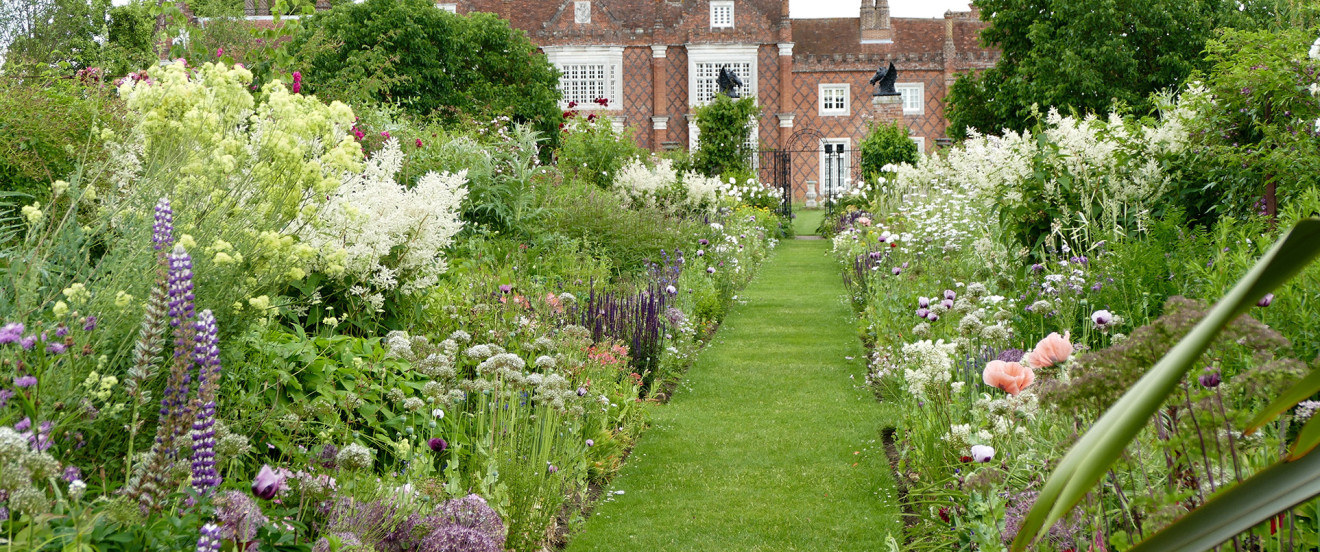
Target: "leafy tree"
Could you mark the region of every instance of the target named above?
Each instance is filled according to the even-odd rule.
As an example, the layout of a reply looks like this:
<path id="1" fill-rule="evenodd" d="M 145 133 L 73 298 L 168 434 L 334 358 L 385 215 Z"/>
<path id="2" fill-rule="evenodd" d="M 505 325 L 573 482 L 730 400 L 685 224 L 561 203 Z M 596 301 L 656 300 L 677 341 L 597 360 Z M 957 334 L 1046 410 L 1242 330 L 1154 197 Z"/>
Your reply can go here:
<path id="1" fill-rule="evenodd" d="M 919 158 L 919 152 L 916 143 L 911 140 L 909 130 L 896 122 L 888 124 L 873 124 L 860 144 L 860 170 L 867 179 L 873 179 L 885 165 L 906 163 L 915 164 Z"/>
<path id="2" fill-rule="evenodd" d="M 760 109 L 752 98 L 746 97 L 734 100 L 720 93 L 711 103 L 696 109 L 696 125 L 699 131 L 697 150 L 692 157 L 693 169 L 708 176 L 718 176 L 733 172 L 751 172 L 751 156 L 756 154 L 747 142 Z"/>
<path id="3" fill-rule="evenodd" d="M 0 10 L 0 26 L 5 28 L 0 33 L 12 40 L 5 54 L 5 66 L 35 65 L 60 68 L 68 72 L 97 66 L 113 76 L 144 68 L 155 59 L 153 52 L 154 19 L 143 1 L 112 8 L 110 0 L 50 0 L 36 2 L 26 11 L 10 9 Z"/>
<path id="4" fill-rule="evenodd" d="M 1238 3 L 1226 0 L 1107 0 L 1096 2 L 1073 0 L 979 0 L 982 17 L 990 23 L 981 36 L 983 44 L 1001 49 L 1001 61 L 981 75 L 963 74 L 949 92 L 950 136 L 964 138 L 969 127 L 993 134 L 1004 128 L 1022 131 L 1030 126 L 1032 105 L 1059 107 L 1061 111 L 1102 112 L 1119 103 L 1142 113 L 1150 111 L 1150 94 L 1182 84 L 1194 70 L 1205 67 L 1201 54 L 1214 29 L 1225 24 L 1249 24 L 1249 17 L 1239 13 Z"/>
<path id="5" fill-rule="evenodd" d="M 368 0 L 360 4 L 346 4 L 304 20 L 304 31 L 294 38 L 289 48 L 301 63 L 300 69 L 309 90 L 330 99 L 350 92 L 356 78 L 376 76 L 374 99 L 383 102 L 400 102 L 408 111 L 454 125 L 467 119 L 507 116 L 518 122 L 530 122 L 542 135 L 556 140 L 562 115 L 558 107 L 558 77 L 554 68 L 523 32 L 510 28 L 507 21 L 483 12 L 461 17 L 442 10 L 429 0 Z"/>

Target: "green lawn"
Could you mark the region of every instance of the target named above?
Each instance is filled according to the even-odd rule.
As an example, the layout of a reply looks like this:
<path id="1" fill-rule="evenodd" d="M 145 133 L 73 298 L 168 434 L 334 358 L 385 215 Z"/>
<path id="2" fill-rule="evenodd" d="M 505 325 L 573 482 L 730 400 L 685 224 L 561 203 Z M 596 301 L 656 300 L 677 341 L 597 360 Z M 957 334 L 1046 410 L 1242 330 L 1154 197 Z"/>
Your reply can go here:
<path id="1" fill-rule="evenodd" d="M 843 301 L 839 270 L 827 255 L 827 241 L 786 240 L 742 295 L 712 343 L 703 352 L 669 404 L 651 409 L 653 426 L 643 435 L 626 465 L 580 534 L 570 542 L 569 551 L 692 551 L 883 550 L 887 534 L 901 540 L 897 501 L 881 443 L 881 430 L 893 417 L 864 386 L 865 354 L 854 332 L 852 311 Z M 802 212 L 798 221 L 814 225 L 812 212 Z"/>

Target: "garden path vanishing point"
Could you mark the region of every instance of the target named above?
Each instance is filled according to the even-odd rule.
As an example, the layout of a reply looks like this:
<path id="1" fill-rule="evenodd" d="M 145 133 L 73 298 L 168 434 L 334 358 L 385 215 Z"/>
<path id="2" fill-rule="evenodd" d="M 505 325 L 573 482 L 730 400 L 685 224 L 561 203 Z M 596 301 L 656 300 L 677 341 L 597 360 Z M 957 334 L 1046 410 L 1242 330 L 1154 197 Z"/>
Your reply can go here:
<path id="1" fill-rule="evenodd" d="M 571 539 L 568 552 L 609 551 L 689 551 L 884 550 L 887 535 L 902 541 L 897 497 L 881 441 L 881 430 L 894 418 L 865 386 L 865 359 L 835 262 L 827 255 L 830 241 L 785 240 L 741 295 L 712 342 L 701 353 L 669 404 L 651 408 L 652 426 L 642 436 L 619 476 L 614 480 L 581 533 Z"/>

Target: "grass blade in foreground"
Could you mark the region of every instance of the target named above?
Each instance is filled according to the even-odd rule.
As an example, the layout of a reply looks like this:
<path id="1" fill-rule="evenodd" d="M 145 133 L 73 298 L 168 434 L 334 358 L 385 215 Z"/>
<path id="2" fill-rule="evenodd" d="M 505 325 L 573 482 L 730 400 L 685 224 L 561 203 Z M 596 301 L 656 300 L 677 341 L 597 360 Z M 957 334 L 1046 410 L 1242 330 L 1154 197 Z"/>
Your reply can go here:
<path id="1" fill-rule="evenodd" d="M 1320 254 L 1320 219 L 1308 218 L 1299 222 L 1285 234 L 1214 308 L 1145 375 L 1132 386 L 1068 452 L 1042 489 L 1012 545 L 1014 551 L 1024 550 L 1041 536 L 1042 528 L 1052 526 L 1086 496 L 1137 434 L 1226 325 L 1245 312 L 1267 293 L 1292 278 Z"/>
<path id="2" fill-rule="evenodd" d="M 1320 494 L 1320 454 L 1312 454 L 1293 462 L 1279 462 L 1220 494 L 1187 515 L 1132 548 L 1128 552 L 1197 552 L 1208 550 L 1265 521 L 1278 513 Z"/>

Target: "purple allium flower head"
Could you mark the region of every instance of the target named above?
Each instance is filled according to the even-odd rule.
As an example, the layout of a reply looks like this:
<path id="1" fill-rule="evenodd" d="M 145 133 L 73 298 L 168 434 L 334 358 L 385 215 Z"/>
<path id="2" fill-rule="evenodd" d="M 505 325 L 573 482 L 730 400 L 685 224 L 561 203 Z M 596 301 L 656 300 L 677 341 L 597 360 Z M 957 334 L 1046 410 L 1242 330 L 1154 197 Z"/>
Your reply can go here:
<path id="1" fill-rule="evenodd" d="M 494 539 L 479 530 L 457 525 L 443 525 L 433 530 L 428 536 L 424 538 L 417 548 L 418 552 L 499 552 L 503 549 Z"/>
<path id="2" fill-rule="evenodd" d="M 1020 349 L 1006 349 L 998 355 L 997 360 L 1008 362 L 1018 362 L 1022 360 L 1025 355 L 1024 351 Z"/>
<path id="3" fill-rule="evenodd" d="M 37 341 L 37 337 L 34 335 L 30 335 L 21 339 L 19 343 L 22 349 L 27 350 L 31 350 L 35 345 Z"/>
<path id="4" fill-rule="evenodd" d="M 22 338 L 22 334 L 26 327 L 21 323 L 16 322 L 7 324 L 0 328 L 0 345 L 15 343 L 19 342 Z"/>
<path id="5" fill-rule="evenodd" d="M 1274 293 L 1268 293 L 1257 302 L 1257 306 L 1262 307 L 1267 307 L 1271 305 L 1274 298 Z"/>
<path id="6" fill-rule="evenodd" d="M 438 453 L 445 451 L 448 447 L 448 443 L 442 438 L 436 437 L 428 440 L 428 445 L 433 451 Z"/>
<path id="7" fill-rule="evenodd" d="M 284 476 L 271 469 L 269 465 L 263 465 L 252 484 L 252 494 L 257 497 L 266 500 L 272 500 L 276 495 L 278 490 L 284 482 Z"/>
<path id="8" fill-rule="evenodd" d="M 97 326 L 97 318 L 94 316 L 87 316 L 84 322 L 83 330 L 89 332 L 94 330 Z"/>
<path id="9" fill-rule="evenodd" d="M 208 523 L 201 528 L 196 550 L 198 552 L 219 552 L 221 549 L 222 541 L 220 537 L 221 527 L 215 524 Z"/>
<path id="10" fill-rule="evenodd" d="M 462 498 L 452 499 L 444 503 L 439 510 L 438 516 L 443 524 L 467 528 L 474 530 L 490 538 L 492 542 L 496 544 L 498 550 L 502 550 L 505 542 L 505 528 L 504 523 L 499 514 L 494 511 L 483 498 L 475 494 L 470 494 Z"/>
<path id="11" fill-rule="evenodd" d="M 919 308 L 925 309 L 929 308 L 930 304 L 930 298 L 924 297 L 919 297 L 918 304 Z"/>
<path id="12" fill-rule="evenodd" d="M 53 342 L 47 345 L 46 350 L 49 353 L 56 355 L 62 354 L 66 352 L 67 348 L 63 343 Z"/>
<path id="13" fill-rule="evenodd" d="M 173 213 L 171 208 L 169 199 L 166 197 L 161 197 L 155 207 L 155 223 L 153 227 L 153 249 L 159 252 L 168 248 L 174 242 L 172 234 L 173 230 Z"/>
<path id="14" fill-rule="evenodd" d="M 1198 377 L 1198 381 L 1203 387 L 1210 388 L 1214 388 L 1221 384 L 1222 378 L 1220 372 L 1213 367 L 1205 367 L 1205 372 Z"/>
<path id="15" fill-rule="evenodd" d="M 338 449 L 334 444 L 325 444 L 317 458 L 325 469 L 334 469 L 336 465 Z"/>
<path id="16" fill-rule="evenodd" d="M 14 379 L 13 382 L 14 387 L 19 388 L 26 388 L 34 386 L 38 383 L 37 378 L 31 375 L 26 375 Z"/>
<path id="17" fill-rule="evenodd" d="M 224 540 L 233 540 L 237 542 L 247 543 L 255 540 L 258 529 L 266 525 L 268 520 L 263 514 L 259 506 L 246 494 L 236 490 L 231 490 L 219 494 L 214 501 L 216 512 L 216 517 L 219 522 L 220 528 L 219 537 Z"/>

